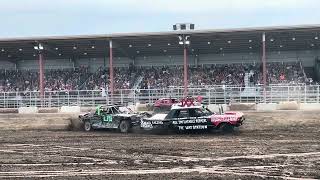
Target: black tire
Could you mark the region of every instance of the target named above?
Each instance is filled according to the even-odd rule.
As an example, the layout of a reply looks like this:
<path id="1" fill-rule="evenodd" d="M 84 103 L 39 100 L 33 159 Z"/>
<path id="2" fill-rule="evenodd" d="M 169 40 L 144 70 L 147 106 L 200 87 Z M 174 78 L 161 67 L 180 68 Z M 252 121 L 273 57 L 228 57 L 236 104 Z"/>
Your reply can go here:
<path id="1" fill-rule="evenodd" d="M 83 125 L 83 127 L 84 131 L 88 132 L 92 130 L 92 127 L 90 121 L 85 121 Z"/>
<path id="2" fill-rule="evenodd" d="M 119 129 L 121 133 L 128 133 L 130 130 L 131 129 L 130 124 L 128 120 L 124 120 L 120 122 Z"/>
<path id="3" fill-rule="evenodd" d="M 224 132 L 229 133 L 234 131 L 234 126 L 231 125 L 227 123 L 225 123 L 221 125 L 220 129 Z"/>

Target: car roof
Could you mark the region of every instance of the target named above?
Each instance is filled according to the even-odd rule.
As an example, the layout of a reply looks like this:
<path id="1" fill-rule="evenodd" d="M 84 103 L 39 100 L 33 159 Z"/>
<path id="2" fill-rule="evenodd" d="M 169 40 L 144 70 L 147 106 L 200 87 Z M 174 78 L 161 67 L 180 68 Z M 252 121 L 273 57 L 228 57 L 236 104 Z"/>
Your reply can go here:
<path id="1" fill-rule="evenodd" d="M 160 98 L 157 100 L 177 100 L 177 98 Z"/>
<path id="2" fill-rule="evenodd" d="M 178 109 L 200 109 L 204 107 L 200 106 L 184 106 L 174 105 L 176 106 L 172 106 L 171 110 Z"/>
<path id="3" fill-rule="evenodd" d="M 119 108 L 117 106 L 113 105 L 105 105 L 102 107 L 107 108 L 114 108 L 112 107 L 117 108 Z"/>

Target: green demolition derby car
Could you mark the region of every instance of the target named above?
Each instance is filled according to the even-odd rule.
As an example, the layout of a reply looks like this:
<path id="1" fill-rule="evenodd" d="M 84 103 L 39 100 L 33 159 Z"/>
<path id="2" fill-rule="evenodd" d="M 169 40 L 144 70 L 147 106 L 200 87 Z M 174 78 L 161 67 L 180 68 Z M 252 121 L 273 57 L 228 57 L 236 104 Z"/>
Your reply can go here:
<path id="1" fill-rule="evenodd" d="M 121 132 L 123 133 L 127 133 L 131 131 L 133 127 L 141 125 L 140 124 L 140 115 L 132 113 L 133 112 L 127 111 L 120 111 L 118 107 L 114 106 L 98 106 L 95 111 L 79 115 L 79 120 L 83 123 L 83 127 L 84 131 L 90 131 L 94 129 L 117 129 Z"/>

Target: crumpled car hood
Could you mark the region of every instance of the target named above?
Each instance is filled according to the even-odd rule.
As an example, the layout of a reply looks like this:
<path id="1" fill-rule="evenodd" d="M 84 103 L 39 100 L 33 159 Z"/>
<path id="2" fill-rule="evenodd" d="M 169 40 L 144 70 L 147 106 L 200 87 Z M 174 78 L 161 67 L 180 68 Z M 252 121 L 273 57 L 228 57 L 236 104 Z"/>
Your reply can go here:
<path id="1" fill-rule="evenodd" d="M 151 117 L 149 118 L 146 118 L 146 120 L 164 120 L 167 115 L 168 114 L 156 114 Z"/>

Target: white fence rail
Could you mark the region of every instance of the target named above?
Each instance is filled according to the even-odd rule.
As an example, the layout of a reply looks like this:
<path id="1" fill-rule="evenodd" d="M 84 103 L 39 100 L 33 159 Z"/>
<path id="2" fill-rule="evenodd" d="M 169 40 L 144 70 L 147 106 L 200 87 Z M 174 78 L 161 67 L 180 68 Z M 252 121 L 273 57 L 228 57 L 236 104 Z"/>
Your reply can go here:
<path id="1" fill-rule="evenodd" d="M 183 97 L 183 88 L 168 88 L 164 89 L 140 89 L 136 90 L 128 89 L 116 90 L 112 98 L 109 92 L 104 93 L 99 90 L 95 91 L 94 90 L 64 91 L 49 91 L 45 92 L 45 96 L 42 99 L 39 92 L 0 92 L 0 108 L 14 108 L 24 106 L 51 107 L 72 106 L 78 105 L 81 106 L 95 106 L 101 104 L 120 104 L 125 105 L 130 104 L 134 104 L 138 102 L 143 103 L 152 103 L 156 100 L 163 97 L 173 97 L 179 99 Z M 202 96 L 205 104 L 225 104 L 231 102 L 229 101 L 236 102 L 245 103 L 249 102 L 254 103 L 262 102 L 271 103 L 276 103 L 282 101 L 289 101 L 294 100 L 303 103 L 319 103 L 320 98 L 319 85 L 310 85 L 306 86 L 268 86 L 264 92 L 262 88 L 258 86 L 254 87 L 232 87 L 216 86 L 208 88 L 190 88 L 188 96 Z"/>

